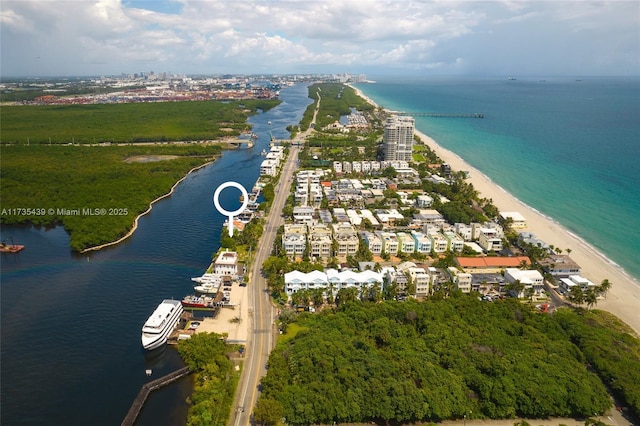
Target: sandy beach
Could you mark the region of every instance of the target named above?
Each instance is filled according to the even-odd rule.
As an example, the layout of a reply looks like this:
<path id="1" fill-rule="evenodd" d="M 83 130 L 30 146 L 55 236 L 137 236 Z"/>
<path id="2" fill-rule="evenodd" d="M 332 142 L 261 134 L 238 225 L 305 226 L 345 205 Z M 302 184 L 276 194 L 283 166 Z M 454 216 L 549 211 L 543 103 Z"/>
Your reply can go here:
<path id="1" fill-rule="evenodd" d="M 492 199 L 500 211 L 511 212 L 515 211 L 521 213 L 527 221 L 527 231 L 532 232 L 546 243 L 562 249 L 571 249 L 570 257 L 578 263 L 582 269 L 581 275 L 599 285 L 604 279 L 608 279 L 612 284 L 611 289 L 604 300 L 599 300 L 596 308 L 605 310 L 613 314 L 632 327 L 635 332 L 640 336 L 640 283 L 628 274 L 620 267 L 579 237 L 570 232 L 554 220 L 541 214 L 536 210 L 522 202 L 496 184 L 479 171 L 471 166 L 456 154 L 442 147 L 432 138 L 417 130 L 416 134 L 426 144 L 435 151 L 442 160 L 450 164 L 452 169 L 458 171 L 470 171 L 470 181 L 483 197 Z M 355 87 L 351 86 L 364 99 L 376 106 L 378 105 Z"/>

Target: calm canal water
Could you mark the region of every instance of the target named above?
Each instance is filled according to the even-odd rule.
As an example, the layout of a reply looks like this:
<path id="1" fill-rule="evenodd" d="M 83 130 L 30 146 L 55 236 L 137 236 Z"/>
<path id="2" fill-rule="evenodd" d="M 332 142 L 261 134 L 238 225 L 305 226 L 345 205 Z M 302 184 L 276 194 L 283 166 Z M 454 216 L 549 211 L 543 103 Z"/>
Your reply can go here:
<path id="1" fill-rule="evenodd" d="M 190 174 L 176 189 L 172 196 L 155 204 L 152 211 L 141 219 L 134 235 L 121 244 L 91 254 L 79 255 L 69 252 L 67 233 L 60 227 L 47 230 L 30 227 L 1 227 L 2 239 L 10 237 L 27 248 L 17 255 L 1 254 L 0 316 L 1 324 L 0 396 L 2 425 L 119 425 L 142 385 L 148 381 L 144 370 L 151 368 L 155 379 L 183 366 L 175 349 L 169 348 L 151 356 L 143 351 L 140 344 L 140 327 L 163 298 L 177 299 L 192 291 L 191 277 L 200 275 L 210 263 L 212 253 L 218 249 L 220 232 L 225 218 L 216 211 L 212 203 L 213 192 L 222 183 L 233 179 L 249 190 L 258 178 L 262 150 L 268 147 L 271 131 L 276 138 L 288 138 L 287 125 L 297 124 L 310 101 L 305 84 L 281 90 L 282 103 L 276 109 L 249 118 L 259 138 L 254 149 L 225 152 L 214 164 Z M 186 379 L 152 393 L 136 425 L 184 425 L 188 407 L 185 401 L 191 391 L 191 381 Z M 221 193 L 221 205 L 231 211 L 239 207 L 239 192 L 229 188 Z"/>

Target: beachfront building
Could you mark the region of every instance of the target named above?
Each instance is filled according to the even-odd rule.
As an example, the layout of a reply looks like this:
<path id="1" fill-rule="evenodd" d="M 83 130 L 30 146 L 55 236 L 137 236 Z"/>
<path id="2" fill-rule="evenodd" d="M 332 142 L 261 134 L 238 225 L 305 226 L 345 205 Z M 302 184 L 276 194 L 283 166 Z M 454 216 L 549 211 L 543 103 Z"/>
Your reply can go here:
<path id="1" fill-rule="evenodd" d="M 551 274 L 555 279 L 567 278 L 570 276 L 575 275 L 579 276 L 581 273 L 581 267 L 572 259 L 568 255 L 552 254 L 539 261 L 539 263 L 542 267 L 544 272 Z"/>
<path id="2" fill-rule="evenodd" d="M 293 258 L 297 256 L 302 256 L 306 247 L 307 238 L 306 237 L 307 227 L 303 224 L 284 224 L 284 231 L 282 237 L 282 245 L 285 252 L 288 257 Z"/>
<path id="3" fill-rule="evenodd" d="M 543 292 L 544 288 L 544 279 L 538 270 L 524 270 L 516 268 L 506 268 L 504 276 L 505 280 L 509 283 L 513 283 L 517 281 L 524 285 L 524 290 L 515 296 L 520 298 L 525 296 L 525 290 L 533 290 L 534 294 L 539 294 Z"/>
<path id="4" fill-rule="evenodd" d="M 225 251 L 220 253 L 214 262 L 214 273 L 220 275 L 237 275 L 238 271 L 238 254 L 235 252 Z"/>
<path id="5" fill-rule="evenodd" d="M 386 161 L 401 160 L 409 162 L 412 161 L 412 151 L 414 140 L 415 121 L 413 117 L 405 116 L 390 116 L 387 120 L 384 126 L 384 131 L 383 142 L 385 158 Z"/>
<path id="6" fill-rule="evenodd" d="M 590 288 L 594 288 L 598 286 L 589 280 L 579 275 L 572 275 L 568 277 L 560 279 L 560 282 L 558 288 L 559 292 L 565 296 L 569 294 L 572 288 L 577 286 L 581 288 L 583 292 L 588 290 Z"/>
<path id="7" fill-rule="evenodd" d="M 525 218 L 518 212 L 500 212 L 499 214 L 500 218 L 503 223 L 510 220 L 511 222 L 511 227 L 514 229 L 522 229 L 527 227 L 527 223 Z"/>

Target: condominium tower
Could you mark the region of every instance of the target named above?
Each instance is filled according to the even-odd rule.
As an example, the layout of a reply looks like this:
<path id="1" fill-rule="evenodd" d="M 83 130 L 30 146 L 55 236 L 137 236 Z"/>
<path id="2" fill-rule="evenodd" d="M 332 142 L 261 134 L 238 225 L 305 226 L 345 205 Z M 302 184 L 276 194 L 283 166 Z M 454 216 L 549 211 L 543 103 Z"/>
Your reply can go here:
<path id="1" fill-rule="evenodd" d="M 384 152 L 386 161 L 392 161 L 397 160 L 408 161 L 412 161 L 412 154 L 414 127 L 414 118 L 407 116 L 391 116 L 386 121 L 384 129 Z"/>

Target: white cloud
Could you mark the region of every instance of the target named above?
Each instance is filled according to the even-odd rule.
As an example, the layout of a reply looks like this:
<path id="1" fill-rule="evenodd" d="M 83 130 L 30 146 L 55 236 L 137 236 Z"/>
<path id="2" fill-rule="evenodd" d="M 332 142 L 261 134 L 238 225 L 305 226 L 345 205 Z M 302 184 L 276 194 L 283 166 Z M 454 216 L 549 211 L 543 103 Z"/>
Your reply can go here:
<path id="1" fill-rule="evenodd" d="M 214 72 L 294 72 L 320 66 L 323 70 L 367 72 L 368 67 L 392 67 L 396 70 L 432 69 L 441 72 L 489 72 L 509 68 L 528 66 L 535 62 L 521 59 L 536 54 L 539 70 L 563 57 L 565 73 L 583 67 L 595 56 L 607 60 L 593 61 L 595 73 L 638 67 L 640 5 L 635 2 L 512 2 L 364 0 L 326 0 L 320 3 L 301 0 L 246 1 L 212 0 L 178 0 L 153 2 L 153 7 L 145 8 L 145 2 L 112 0 L 62 1 L 4 0 L 1 12 L 2 75 L 49 73 L 54 74 L 105 74 L 153 69 L 191 73 Z M 562 56 L 561 50 L 572 45 L 572 54 Z M 31 57 L 41 57 L 35 68 Z"/>

